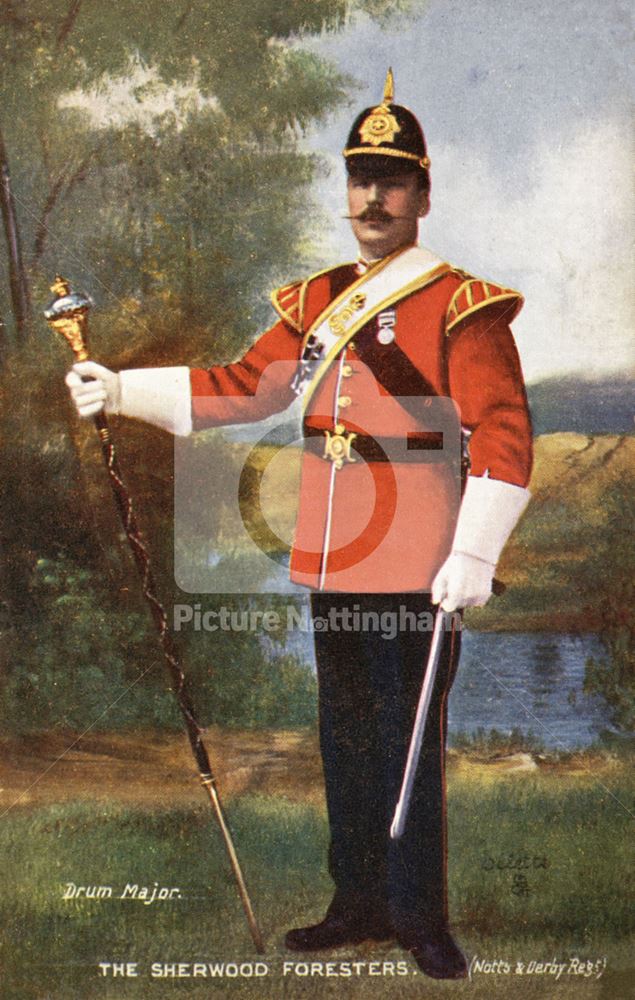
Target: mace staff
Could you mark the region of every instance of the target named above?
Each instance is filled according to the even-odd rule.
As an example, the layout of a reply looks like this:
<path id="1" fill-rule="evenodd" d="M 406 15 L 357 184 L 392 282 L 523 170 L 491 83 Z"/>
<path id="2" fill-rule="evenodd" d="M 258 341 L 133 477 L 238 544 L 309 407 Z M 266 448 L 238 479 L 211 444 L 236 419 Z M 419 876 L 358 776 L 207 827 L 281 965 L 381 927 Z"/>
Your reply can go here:
<path id="1" fill-rule="evenodd" d="M 142 582 L 143 595 L 149 605 L 169 672 L 173 691 L 185 723 L 186 730 L 202 783 L 207 792 L 222 834 L 252 938 L 258 953 L 264 953 L 264 945 L 212 772 L 208 754 L 187 688 L 185 675 L 168 627 L 167 615 L 157 595 L 150 559 L 139 528 L 129 492 L 123 480 L 106 416 L 103 411 L 93 417 L 116 505 Z M 64 337 L 70 345 L 77 361 L 88 361 L 87 339 L 88 312 L 92 304 L 90 299 L 82 293 L 71 291 L 70 283 L 58 275 L 50 289 L 56 297 L 43 313 L 53 329 Z"/>

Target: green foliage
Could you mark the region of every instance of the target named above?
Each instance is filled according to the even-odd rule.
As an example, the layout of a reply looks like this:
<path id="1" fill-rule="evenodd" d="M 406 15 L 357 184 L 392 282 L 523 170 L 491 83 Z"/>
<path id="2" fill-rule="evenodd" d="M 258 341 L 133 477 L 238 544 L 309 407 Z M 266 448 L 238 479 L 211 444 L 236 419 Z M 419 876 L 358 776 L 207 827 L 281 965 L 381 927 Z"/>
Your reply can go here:
<path id="1" fill-rule="evenodd" d="M 604 697 L 612 710 L 613 720 L 620 729 L 631 732 L 635 731 L 635 558 L 633 547 L 625 543 L 625 536 L 635 520 L 635 497 L 632 479 L 623 479 L 606 499 L 605 510 L 607 527 L 598 540 L 593 559 L 588 568 L 589 577 L 595 588 L 594 610 L 600 617 L 599 636 L 607 655 L 599 659 L 589 659 L 586 666 L 584 691 L 598 693 Z"/>
<path id="2" fill-rule="evenodd" d="M 0 723 L 6 732 L 23 732 L 53 728 L 108 730 L 137 726 L 179 729 L 182 724 L 158 641 L 145 606 L 115 598 L 98 573 L 64 559 L 38 559 L 31 580 L 30 627 L 16 630 L 7 621 L 3 649 L 3 681 L 0 691 Z M 265 647 L 258 632 L 239 629 L 255 605 L 244 600 L 234 603 L 236 630 L 210 633 L 191 632 L 184 637 L 182 653 L 190 690 L 201 725 L 219 724 L 241 727 L 290 727 L 312 725 L 316 715 L 316 681 L 309 668 L 283 649 L 283 637 Z"/>
<path id="3" fill-rule="evenodd" d="M 274 272 L 288 279 L 291 264 L 301 265 L 300 238 L 316 211 L 307 214 L 306 191 L 316 166 L 314 158 L 298 151 L 298 136 L 342 103 L 352 81 L 300 45 L 303 38 L 327 30 L 337 30 L 358 10 L 383 19 L 409 5 L 388 0 L 299 0 L 286 4 L 265 0 L 226 7 L 201 0 L 184 0 L 167 6 L 159 0 L 128 0 L 111 8 L 68 0 L 24 0 L 18 5 L 7 1 L 0 8 L 0 134 L 5 140 L 25 252 L 37 300 L 43 295 L 51 276 L 61 269 L 81 280 L 97 299 L 115 305 L 129 292 L 142 301 L 164 305 L 167 292 L 191 315 L 210 317 L 219 311 L 217 327 L 230 316 L 236 344 L 245 338 L 243 302 L 266 288 Z M 135 102 L 117 117 L 121 94 L 108 89 L 128 78 Z M 90 95 L 92 112 L 68 102 L 71 95 Z M 5 281 L 0 285 L 0 313 L 8 314 Z"/>
<path id="4" fill-rule="evenodd" d="M 147 649 L 150 638 L 146 616 L 116 606 L 104 591 L 94 573 L 65 561 L 40 558 L 36 563 L 31 588 L 35 608 L 28 633 L 8 634 L 10 654 L 6 666 L 0 701 L 3 728 L 19 732 L 48 728 L 67 727 L 75 730 L 117 728 L 135 723 L 175 726 L 177 721 L 171 698 L 157 679 L 163 681 L 160 651 L 148 662 Z"/>
<path id="5" fill-rule="evenodd" d="M 317 698 L 316 679 L 310 668 L 285 648 L 286 632 L 266 633 L 250 628 L 250 614 L 263 610 L 278 612 L 280 621 L 284 622 L 288 599 L 273 596 L 245 598 L 217 595 L 212 602 L 206 595 L 189 595 L 189 602 L 204 611 L 222 607 L 231 618 L 231 630 L 220 629 L 212 633 L 193 630 L 186 635 L 187 647 L 186 653 L 188 673 L 204 725 L 215 724 L 245 728 L 274 727 L 282 728 L 311 725 L 315 722 Z"/>
<path id="6" fill-rule="evenodd" d="M 232 360 L 270 317 L 267 290 L 318 263 L 311 241 L 320 227 L 320 208 L 311 202 L 310 185 L 321 162 L 300 148 L 300 137 L 344 101 L 353 81 L 303 47 L 303 38 L 339 28 L 357 12 L 384 18 L 404 6 L 391 0 L 254 0 L 229 6 L 201 0 L 125 0 L 108 6 L 80 0 L 4 0 L 0 5 L 0 154 L 11 181 L 25 265 L 22 284 L 30 290 L 36 319 L 27 344 L 19 344 L 12 328 L 6 254 L 0 259 L 0 347 L 1 457 L 5 474 L 0 489 L 0 529 L 3 545 L 2 589 L 9 634 L 2 692 L 3 715 L 15 725 L 88 725 L 102 706 L 116 701 L 118 725 L 140 718 L 173 724 L 164 689 L 140 683 L 122 697 L 132 679 L 128 663 L 145 664 L 156 655 L 156 640 L 148 634 L 143 608 L 120 606 L 121 586 L 136 588 L 114 519 L 107 483 L 88 428 L 79 428 L 61 381 L 70 356 L 56 343 L 40 316 L 53 275 L 60 272 L 90 293 L 98 305 L 91 316 L 91 342 L 95 357 L 116 367 Z M 275 718 L 275 705 L 283 705 L 281 718 L 301 722 L 313 704 L 312 679 L 288 656 L 264 670 L 258 637 L 249 635 L 237 653 L 227 640 L 219 662 L 244 664 L 244 670 L 208 681 L 209 704 L 226 707 L 232 722 L 251 725 Z M 172 592 L 170 528 L 172 453 L 159 436 L 126 427 L 120 447 L 164 595 Z M 45 585 L 38 560 L 54 560 L 61 575 Z M 218 709 L 203 701 L 203 713 L 216 718 Z M 80 566 L 92 575 L 79 579 Z"/>
<path id="7" fill-rule="evenodd" d="M 476 756 L 494 756 L 507 755 L 522 752 L 539 752 L 544 750 L 544 745 L 536 735 L 530 731 L 526 733 L 517 728 L 512 728 L 511 733 L 504 733 L 494 728 L 488 731 L 483 727 L 478 727 L 473 733 L 459 732 L 450 734 L 449 744 L 455 749 L 468 752 Z"/>

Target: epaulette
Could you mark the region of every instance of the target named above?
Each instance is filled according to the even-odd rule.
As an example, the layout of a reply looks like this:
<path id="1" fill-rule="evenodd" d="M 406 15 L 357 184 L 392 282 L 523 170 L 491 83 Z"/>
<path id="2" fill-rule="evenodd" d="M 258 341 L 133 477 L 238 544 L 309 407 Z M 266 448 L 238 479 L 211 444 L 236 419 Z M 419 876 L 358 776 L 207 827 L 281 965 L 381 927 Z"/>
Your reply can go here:
<path id="1" fill-rule="evenodd" d="M 446 335 L 450 333 L 460 322 L 480 309 L 504 302 L 509 302 L 509 320 L 513 319 L 523 305 L 524 299 L 521 293 L 469 275 L 465 272 L 457 271 L 459 275 L 465 279 L 453 295 L 447 311 L 445 329 Z"/>
<path id="2" fill-rule="evenodd" d="M 274 290 L 271 295 L 271 303 L 279 316 L 299 333 L 304 331 L 302 326 L 304 306 L 304 299 L 308 282 L 304 280 L 299 280 L 283 286 Z"/>
<path id="3" fill-rule="evenodd" d="M 274 308 L 280 317 L 289 324 L 299 333 L 304 333 L 304 312 L 306 295 L 310 284 L 315 280 L 335 271 L 340 267 L 349 265 L 335 265 L 318 271 L 303 280 L 295 281 L 274 290 L 271 294 L 271 301 Z"/>

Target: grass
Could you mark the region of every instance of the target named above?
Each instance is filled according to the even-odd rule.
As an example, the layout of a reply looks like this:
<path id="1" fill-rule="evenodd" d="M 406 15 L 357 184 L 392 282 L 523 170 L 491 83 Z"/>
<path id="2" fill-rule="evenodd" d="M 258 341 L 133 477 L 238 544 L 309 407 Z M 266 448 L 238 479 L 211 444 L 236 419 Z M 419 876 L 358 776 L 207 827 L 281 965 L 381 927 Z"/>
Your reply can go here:
<path id="1" fill-rule="evenodd" d="M 441 997 L 448 993 L 473 998 L 626 998 L 633 974 L 631 961 L 633 920 L 629 905 L 628 808 L 632 809 L 635 780 L 619 775 L 607 787 L 597 782 L 536 777 L 481 783 L 454 775 L 450 795 L 450 907 L 456 932 L 471 956 L 510 963 L 511 972 L 476 973 L 470 982 L 449 985 L 422 978 L 402 952 L 390 945 L 366 946 L 315 957 L 321 966 L 298 965 L 283 976 L 283 961 L 304 963 L 306 956 L 294 956 L 282 950 L 283 931 L 299 921 L 319 919 L 331 893 L 323 867 L 327 838 L 326 820 L 318 810 L 277 797 L 252 796 L 231 804 L 230 820 L 258 915 L 266 935 L 265 976 L 228 978 L 150 978 L 152 962 L 242 963 L 247 973 L 257 961 L 210 812 L 205 809 L 152 812 L 80 803 L 6 814 L 0 838 L 4 869 L 2 893 L 2 1000 L 92 1000 L 96 998 L 240 997 L 261 1000 L 282 997 Z M 607 970 L 598 978 L 565 972 L 557 982 L 548 971 L 521 976 L 514 972 L 516 961 L 548 961 L 607 958 Z M 142 901 L 117 898 L 128 882 L 180 888 L 182 898 L 145 905 Z M 113 899 L 62 899 L 65 883 L 113 886 Z M 138 962 L 138 978 L 111 978 L 99 974 L 98 962 Z M 525 875 L 528 894 L 513 891 L 518 872 Z M 335 963 L 326 977 L 326 960 Z"/>

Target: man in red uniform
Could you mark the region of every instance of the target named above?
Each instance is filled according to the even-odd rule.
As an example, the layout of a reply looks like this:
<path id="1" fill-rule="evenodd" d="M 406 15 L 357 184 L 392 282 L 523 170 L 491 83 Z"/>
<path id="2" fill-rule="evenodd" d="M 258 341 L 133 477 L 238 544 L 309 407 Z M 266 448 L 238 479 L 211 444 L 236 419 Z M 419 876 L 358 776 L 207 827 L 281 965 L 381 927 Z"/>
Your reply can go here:
<path id="1" fill-rule="evenodd" d="M 112 372 L 90 362 L 76 365 L 67 380 L 80 415 L 91 416 L 101 408 L 151 422 L 179 434 L 215 425 L 254 420 L 284 409 L 302 395 L 304 448 L 300 502 L 291 561 L 291 579 L 311 589 L 313 615 L 327 622 L 352 612 L 396 615 L 411 623 L 440 604 L 446 612 L 487 602 L 499 553 L 527 503 L 531 458 L 531 429 L 521 371 L 509 324 L 523 302 L 518 293 L 460 271 L 417 245 L 418 220 L 429 212 L 429 161 L 421 128 L 413 113 L 394 103 L 390 73 L 382 103 L 356 117 L 345 151 L 350 219 L 361 253 L 357 263 L 340 265 L 276 290 L 271 299 L 280 319 L 237 363 L 203 370 L 174 368 Z M 328 862 L 336 893 L 321 923 L 288 931 L 285 944 L 292 950 L 312 951 L 394 936 L 426 973 L 436 978 L 465 977 L 467 964 L 448 929 L 444 769 L 448 693 L 457 667 L 460 635 L 454 628 L 444 638 L 406 830 L 397 842 L 388 837 L 432 634 L 404 626 L 392 638 L 370 631 L 327 629 L 315 632 L 321 743 L 331 838 Z M 460 487 L 456 462 L 434 460 L 453 434 L 451 417 L 469 445 L 469 474 Z"/>

